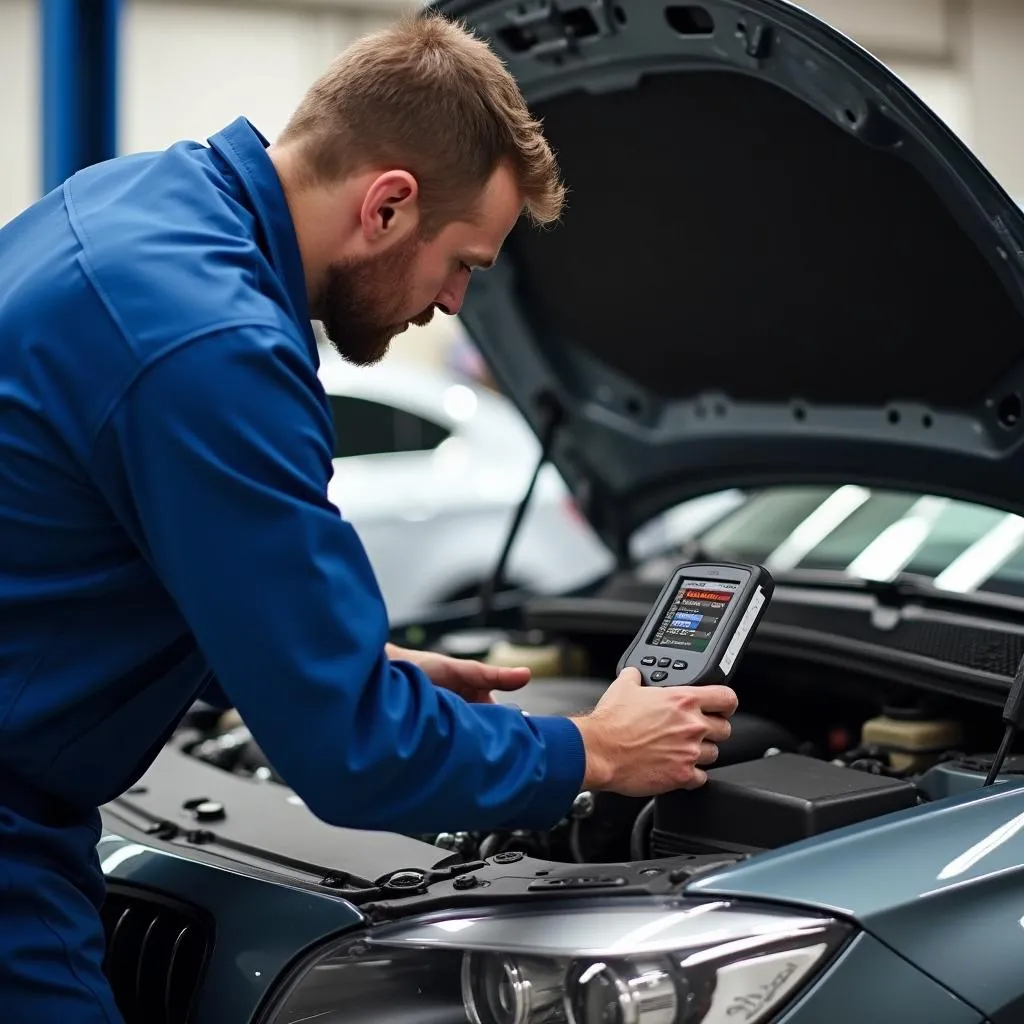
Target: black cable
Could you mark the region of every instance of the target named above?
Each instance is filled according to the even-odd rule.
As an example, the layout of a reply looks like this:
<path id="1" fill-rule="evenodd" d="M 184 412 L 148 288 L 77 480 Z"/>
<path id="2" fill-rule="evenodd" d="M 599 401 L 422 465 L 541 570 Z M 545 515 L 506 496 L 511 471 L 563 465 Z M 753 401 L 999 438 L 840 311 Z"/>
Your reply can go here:
<path id="1" fill-rule="evenodd" d="M 632 860 L 645 860 L 649 858 L 648 839 L 647 832 L 652 820 L 656 802 L 652 799 L 644 807 L 639 814 L 632 829 L 630 841 L 630 856 Z"/>
<path id="2" fill-rule="evenodd" d="M 547 401 L 542 409 L 547 416 L 541 435 L 541 452 L 529 484 L 517 508 L 507 533 L 501 553 L 489 579 L 485 583 L 481 590 L 478 625 L 482 627 L 489 625 L 494 597 L 500 586 L 505 567 L 513 544 L 521 526 L 541 472 L 549 458 L 561 419 L 558 407 L 553 401 Z"/>
<path id="3" fill-rule="evenodd" d="M 993 784 L 1000 771 L 1017 733 L 1017 728 L 1012 725 L 1007 725 L 1001 742 L 983 785 L 988 786 Z"/>
<path id="4" fill-rule="evenodd" d="M 1016 737 L 1021 728 L 1024 709 L 1024 657 L 1021 658 L 1003 710 L 1002 719 L 1006 727 L 1004 735 L 983 785 L 991 786 L 999 774 Z"/>

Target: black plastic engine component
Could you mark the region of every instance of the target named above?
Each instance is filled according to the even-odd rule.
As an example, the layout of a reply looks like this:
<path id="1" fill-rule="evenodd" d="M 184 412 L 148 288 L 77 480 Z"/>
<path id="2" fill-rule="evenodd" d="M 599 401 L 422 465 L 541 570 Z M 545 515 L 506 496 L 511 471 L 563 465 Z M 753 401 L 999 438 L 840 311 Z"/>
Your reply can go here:
<path id="1" fill-rule="evenodd" d="M 911 781 L 857 771 L 797 754 L 785 753 L 708 771 L 708 782 L 698 790 L 673 792 L 656 798 L 651 846 L 653 856 L 672 856 L 681 853 L 731 852 L 750 853 L 775 848 L 835 829 L 917 805 L 917 788 Z"/>
<path id="2" fill-rule="evenodd" d="M 591 862 L 609 862 L 630 859 L 630 833 L 633 823 L 647 800 L 608 793 L 595 793 L 593 810 L 577 827 L 577 842 L 584 861 Z M 589 711 L 597 704 L 608 685 L 607 681 L 585 677 L 575 678 L 558 677 L 533 680 L 524 690 L 509 693 L 495 692 L 495 698 L 501 703 L 513 703 L 529 714 L 567 716 Z M 798 747 L 798 740 L 783 727 L 765 718 L 738 711 L 733 717 L 731 737 L 720 745 L 718 765 L 728 765 L 760 759 L 769 749 L 792 751 Z"/>

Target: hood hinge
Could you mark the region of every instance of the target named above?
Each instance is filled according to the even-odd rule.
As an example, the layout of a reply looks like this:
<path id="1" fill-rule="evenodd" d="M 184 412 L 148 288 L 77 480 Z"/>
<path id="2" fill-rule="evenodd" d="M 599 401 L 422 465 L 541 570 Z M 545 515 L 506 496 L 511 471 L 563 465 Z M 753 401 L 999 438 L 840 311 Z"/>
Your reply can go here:
<path id="1" fill-rule="evenodd" d="M 508 48 L 518 55 L 527 55 L 539 59 L 556 59 L 578 52 L 580 40 L 600 37 L 616 33 L 617 22 L 614 3 L 609 0 L 598 0 L 587 3 L 559 5 L 549 0 L 534 3 L 511 5 L 504 13 L 508 26 L 497 30 L 497 35 Z"/>

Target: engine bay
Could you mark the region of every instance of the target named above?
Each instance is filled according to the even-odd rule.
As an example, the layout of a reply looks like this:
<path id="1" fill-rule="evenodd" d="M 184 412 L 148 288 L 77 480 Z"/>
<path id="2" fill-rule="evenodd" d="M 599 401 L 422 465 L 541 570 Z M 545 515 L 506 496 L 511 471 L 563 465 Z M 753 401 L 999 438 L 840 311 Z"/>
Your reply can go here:
<path id="1" fill-rule="evenodd" d="M 439 862 L 466 863 L 521 856 L 569 865 L 619 864 L 668 858 L 713 856 L 740 859 L 982 784 L 1001 733 L 998 713 L 986 702 L 906 683 L 905 679 L 860 671 L 855 664 L 826 667 L 812 659 L 761 651 L 755 642 L 734 683 L 740 700 L 730 739 L 723 744 L 705 786 L 644 801 L 603 792 L 579 794 L 566 818 L 549 831 L 449 832 L 412 837 L 437 849 Z M 608 629 L 606 620 L 599 628 L 502 630 L 459 630 L 438 636 L 427 646 L 450 654 L 533 668 L 534 681 L 514 695 L 497 695 L 530 714 L 576 714 L 593 707 L 614 673 L 615 661 L 630 636 Z M 237 714 L 197 705 L 187 715 L 171 744 L 191 758 L 266 787 L 286 786 Z M 1003 771 L 1021 771 L 1020 758 L 1010 758 Z"/>

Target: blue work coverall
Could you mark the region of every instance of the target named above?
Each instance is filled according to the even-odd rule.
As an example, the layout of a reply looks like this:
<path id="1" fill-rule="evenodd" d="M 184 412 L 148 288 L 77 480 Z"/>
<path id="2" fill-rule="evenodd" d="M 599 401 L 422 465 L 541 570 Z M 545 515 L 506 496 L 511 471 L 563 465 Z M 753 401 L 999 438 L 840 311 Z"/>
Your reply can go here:
<path id="1" fill-rule="evenodd" d="M 182 142 L 162 152 L 121 157 L 78 173 L 0 230 L 0 1020 L 114 1023 L 120 1019 L 102 974 L 104 883 L 95 845 L 101 828 L 98 808 L 138 780 L 189 706 L 215 686 L 241 714 L 272 763 L 316 815 L 333 824 L 406 831 L 552 825 L 567 812 L 582 782 L 585 758 L 580 733 L 568 719 L 527 717 L 501 706 L 471 705 L 432 684 L 417 667 L 386 659 L 387 612 L 361 542 L 326 496 L 334 442 L 330 409 L 319 381 L 300 255 L 288 205 L 262 136 L 241 118 L 204 143 Z"/>

